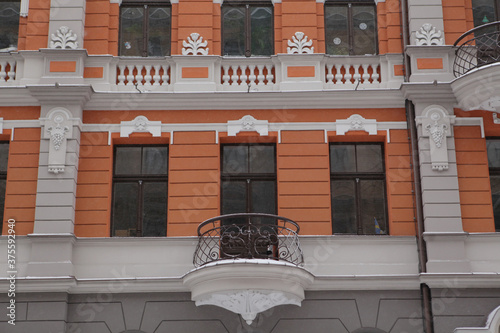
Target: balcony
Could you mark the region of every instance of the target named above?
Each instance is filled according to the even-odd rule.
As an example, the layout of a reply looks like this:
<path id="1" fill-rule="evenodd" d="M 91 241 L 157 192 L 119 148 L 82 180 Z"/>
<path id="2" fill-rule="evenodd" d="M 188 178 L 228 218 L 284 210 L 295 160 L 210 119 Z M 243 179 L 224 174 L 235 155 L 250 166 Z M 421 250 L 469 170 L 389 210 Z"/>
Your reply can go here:
<path id="1" fill-rule="evenodd" d="M 85 49 L 41 49 L 37 51 L 22 51 L 6 53 L 0 53 L 0 86 L 21 87 L 43 84 L 79 84 L 92 85 L 95 92 L 132 92 L 136 93 L 153 92 L 246 92 L 310 90 L 308 91 L 346 90 L 398 89 L 404 78 L 395 72 L 397 67 L 402 65 L 402 55 L 348 56 L 331 56 L 323 54 L 280 54 L 267 57 L 225 57 L 213 55 L 199 56 L 176 55 L 167 57 L 136 58 L 105 55 L 88 55 Z"/>
<path id="2" fill-rule="evenodd" d="M 300 226 L 290 219 L 274 215 L 257 213 L 249 213 L 245 214 L 229 214 L 209 219 L 198 226 L 198 242 L 193 261 L 195 267 L 199 267 L 212 262 L 231 259 L 265 259 L 283 261 L 299 266 L 303 265 L 303 256 L 298 237 Z"/>
<path id="3" fill-rule="evenodd" d="M 198 244 L 196 248 L 193 261 L 196 268 L 183 277 L 184 284 L 191 290 L 191 298 L 198 305 L 215 305 L 241 315 L 249 325 L 256 318 L 257 314 L 279 305 L 300 305 L 305 296 L 304 289 L 314 281 L 313 275 L 301 267 L 304 261 L 298 238 L 299 226 L 290 219 L 270 214 L 248 213 L 246 214 L 229 214 L 213 218 L 201 223 L 198 229 Z"/>
<path id="4" fill-rule="evenodd" d="M 459 77 L 475 69 L 483 67 L 487 65 L 496 63 L 500 61 L 500 21 L 482 25 L 470 30 L 460 36 L 454 44 L 456 54 L 453 69 L 455 77 Z"/>

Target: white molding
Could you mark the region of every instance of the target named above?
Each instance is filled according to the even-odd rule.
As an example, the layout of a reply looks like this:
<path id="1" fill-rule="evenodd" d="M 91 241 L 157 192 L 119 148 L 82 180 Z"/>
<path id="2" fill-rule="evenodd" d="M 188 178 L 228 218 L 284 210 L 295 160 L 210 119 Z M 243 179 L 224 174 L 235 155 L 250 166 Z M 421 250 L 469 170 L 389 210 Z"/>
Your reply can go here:
<path id="1" fill-rule="evenodd" d="M 118 6 L 121 6 L 122 0 L 110 0 L 110 3 L 116 3 L 120 5 Z"/>
<path id="2" fill-rule="evenodd" d="M 441 30 L 436 31 L 436 27 L 429 23 L 424 23 L 419 30 L 415 32 L 416 39 L 415 41 L 417 46 L 443 45 L 445 44 L 443 39 Z"/>
<path id="3" fill-rule="evenodd" d="M 142 116 L 137 116 L 134 120 L 130 121 L 122 121 L 120 124 L 120 137 L 128 137 L 130 134 L 135 132 L 150 133 L 155 137 L 161 136 L 161 121 L 149 121 L 147 117 L 140 115 Z"/>
<path id="4" fill-rule="evenodd" d="M 22 17 L 26 17 L 28 16 L 29 8 L 29 0 L 21 0 L 20 5 L 20 16 Z"/>
<path id="5" fill-rule="evenodd" d="M 77 40 L 78 38 L 77 34 L 72 31 L 69 27 L 65 26 L 61 26 L 57 30 L 55 34 L 51 34 L 50 39 L 51 39 L 49 44 L 51 49 L 78 49 L 78 44 Z"/>
<path id="6" fill-rule="evenodd" d="M 489 315 L 485 326 L 480 328 L 478 327 L 472 328 L 474 327 L 468 328 L 464 327 L 460 328 L 456 328 L 453 333 L 498 333 L 500 329 L 500 306 L 499 306 L 493 310 Z"/>
<path id="7" fill-rule="evenodd" d="M 337 119 L 336 124 L 337 124 L 336 133 L 338 135 L 345 135 L 346 132 L 353 131 L 364 131 L 369 133 L 369 135 L 377 135 L 377 123 L 376 119 L 366 119 L 358 114 L 354 114 L 346 119 Z"/>
<path id="8" fill-rule="evenodd" d="M 292 38 L 288 40 L 287 54 L 312 54 L 314 53 L 313 40 L 308 40 L 308 36 L 305 36 L 304 32 L 297 31 L 292 37 Z"/>
<path id="9" fill-rule="evenodd" d="M 227 130 L 228 136 L 235 136 L 240 132 L 251 132 L 256 131 L 262 136 L 267 136 L 269 131 L 269 125 L 267 120 L 256 120 L 253 116 L 249 115 L 244 115 L 241 119 L 227 122 Z"/>
<path id="10" fill-rule="evenodd" d="M 481 117 L 466 117 L 462 118 L 459 117 L 455 118 L 455 122 L 454 126 L 479 126 L 481 130 L 481 138 L 485 138 L 484 119 Z M 492 114 L 495 115 L 495 114 L 496 113 Z"/>
<path id="11" fill-rule="evenodd" d="M 207 46 L 208 44 L 207 40 L 203 41 L 203 37 L 199 35 L 201 34 L 196 33 L 192 33 L 187 37 L 187 41 L 185 40 L 182 42 L 183 46 L 182 51 L 182 55 L 190 55 L 188 54 L 197 55 L 208 55 L 209 49 Z"/>

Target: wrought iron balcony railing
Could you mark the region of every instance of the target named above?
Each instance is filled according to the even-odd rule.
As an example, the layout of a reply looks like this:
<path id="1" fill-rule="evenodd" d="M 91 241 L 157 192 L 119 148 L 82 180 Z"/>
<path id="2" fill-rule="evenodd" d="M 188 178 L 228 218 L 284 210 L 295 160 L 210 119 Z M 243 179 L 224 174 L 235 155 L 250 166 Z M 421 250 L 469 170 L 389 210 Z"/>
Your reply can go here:
<path id="1" fill-rule="evenodd" d="M 198 228 L 198 244 L 195 251 L 193 262 L 196 268 L 211 262 L 230 259 L 265 259 L 285 261 L 297 265 L 303 265 L 303 256 L 298 237 L 299 229 L 298 224 L 291 220 L 277 215 L 258 213 L 226 214 L 202 222 Z"/>
<path id="2" fill-rule="evenodd" d="M 484 24 L 468 31 L 459 37 L 454 44 L 456 48 L 456 55 L 453 69 L 455 77 L 461 76 L 474 69 L 490 64 L 495 63 L 500 61 L 500 21 Z"/>

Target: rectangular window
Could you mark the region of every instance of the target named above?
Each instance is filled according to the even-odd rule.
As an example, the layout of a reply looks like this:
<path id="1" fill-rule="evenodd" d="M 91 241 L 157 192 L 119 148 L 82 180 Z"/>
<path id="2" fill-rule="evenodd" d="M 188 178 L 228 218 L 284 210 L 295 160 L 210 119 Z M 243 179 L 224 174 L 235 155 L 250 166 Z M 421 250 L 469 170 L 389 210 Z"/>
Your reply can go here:
<path id="1" fill-rule="evenodd" d="M 3 229 L 3 220 L 5 204 L 6 183 L 7 175 L 8 162 L 9 150 L 9 142 L 0 142 L 0 216 L 1 220 L 0 225 L 0 235 Z"/>
<path id="2" fill-rule="evenodd" d="M 497 232 L 500 232 L 500 139 L 490 139 L 486 141 L 487 146 L 488 164 L 489 166 L 490 182 L 492 198 L 493 211 L 494 215 L 495 228 Z"/>
<path id="3" fill-rule="evenodd" d="M 497 4 L 497 0 L 472 0 L 473 19 L 474 23 L 474 27 L 497 21 L 498 15 L 499 6 Z M 492 28 L 492 31 L 495 31 L 495 28 Z M 482 33 L 486 33 L 483 30 Z"/>
<path id="4" fill-rule="evenodd" d="M 119 54 L 122 56 L 165 56 L 170 55 L 171 33 L 171 8 L 168 1 L 149 1 L 147 5 L 144 1 L 131 1 L 123 0 L 120 10 Z"/>
<path id="5" fill-rule="evenodd" d="M 117 146 L 115 150 L 113 184 L 112 229 L 112 236 L 142 236 L 146 237 L 157 236 L 166 236 L 168 171 L 168 147 L 164 146 Z"/>
<path id="6" fill-rule="evenodd" d="M 267 3 L 237 3 L 226 1 L 222 7 L 222 54 L 232 56 L 249 56 L 256 55 L 267 56 L 274 54 L 273 19 L 273 8 L 271 4 Z"/>
<path id="7" fill-rule="evenodd" d="M 377 37 L 376 8 L 373 1 L 345 2 L 330 1 L 325 3 L 325 31 L 326 53 L 333 55 L 370 55 L 377 54 Z"/>
<path id="8" fill-rule="evenodd" d="M 385 170 L 382 144 L 354 143 L 332 143 L 330 149 L 331 188 L 333 232 L 337 234 L 387 234 Z"/>
<path id="9" fill-rule="evenodd" d="M 19 21 L 20 11 L 20 1 L 10 1 L 0 0 L 0 52 L 16 51 L 18 42 Z"/>
<path id="10" fill-rule="evenodd" d="M 271 144 L 228 144 L 222 146 L 222 177 L 221 181 L 222 185 L 222 214 L 241 213 L 263 213 L 276 214 L 276 174 L 275 145 Z M 231 221 L 227 223 L 243 223 L 243 221 Z"/>

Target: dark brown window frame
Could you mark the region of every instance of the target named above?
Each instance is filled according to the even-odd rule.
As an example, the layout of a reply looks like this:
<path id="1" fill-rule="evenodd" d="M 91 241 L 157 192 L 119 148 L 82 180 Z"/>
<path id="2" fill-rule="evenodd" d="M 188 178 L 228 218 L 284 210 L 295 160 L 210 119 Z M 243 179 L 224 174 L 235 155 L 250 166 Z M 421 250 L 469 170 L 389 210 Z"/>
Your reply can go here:
<path id="1" fill-rule="evenodd" d="M 222 7 L 228 6 L 245 6 L 245 52 L 244 56 L 248 57 L 252 56 L 251 43 L 252 45 L 251 32 L 251 24 L 250 7 L 268 7 L 272 9 L 272 38 L 271 38 L 273 42 L 271 46 L 272 48 L 271 55 L 274 54 L 274 4 L 270 1 L 253 0 L 243 1 L 235 1 L 227 0 L 223 2 Z M 224 17 L 222 8 L 221 9 L 221 54 L 225 57 L 224 50 Z M 228 56 L 239 56 L 237 55 L 225 55 Z"/>
<path id="2" fill-rule="evenodd" d="M 376 3 L 372 0 L 358 0 L 344 1 L 326 0 L 324 6 L 326 11 L 326 7 L 333 6 L 338 6 L 340 7 L 347 6 L 348 10 L 348 23 L 349 45 L 349 56 L 354 55 L 354 40 L 353 25 L 352 6 L 373 6 L 375 14 L 374 16 L 375 20 L 375 37 L 374 35 L 376 41 L 375 46 L 375 54 L 379 54 L 378 26 L 377 7 Z M 325 21 L 324 23 L 325 35 L 325 53 L 329 55 L 326 44 L 327 37 L 326 17 L 326 12 L 324 17 Z"/>
<path id="3" fill-rule="evenodd" d="M 387 187 L 385 157 L 384 151 L 385 149 L 384 144 L 379 142 L 331 142 L 329 146 L 329 156 L 331 153 L 331 146 L 336 145 L 352 145 L 356 146 L 365 145 L 377 145 L 381 147 L 382 168 L 383 172 L 331 172 L 332 168 L 330 164 L 330 189 L 332 185 L 332 181 L 337 180 L 347 180 L 355 182 L 356 208 L 356 225 L 357 235 L 374 235 L 376 234 L 366 233 L 363 231 L 363 227 L 361 219 L 361 192 L 359 180 L 382 180 L 384 185 L 384 209 L 386 229 L 384 235 L 389 235 L 389 227 L 387 197 Z M 332 198 L 332 230 L 335 235 L 335 222 L 333 218 L 334 214 L 333 207 L 333 195 Z M 331 155 L 329 160 L 331 161 Z"/>
<path id="4" fill-rule="evenodd" d="M 489 173 L 489 177 L 494 176 L 499 176 L 500 178 L 500 167 L 490 167 L 489 161 L 490 157 L 488 154 L 488 150 L 487 152 L 488 166 Z M 500 223 L 499 221 L 498 225 L 498 227 L 496 222 L 497 218 L 500 220 L 500 216 L 496 217 L 494 214 L 494 225 L 496 232 L 500 232 Z M 486 139 L 486 143 L 488 143 L 488 141 L 495 141 L 500 142 L 500 137 L 487 137 Z M 494 207 L 493 196 L 493 191 L 492 194 L 492 208 Z M 493 208 L 493 214 L 496 212 Z M 490 183 L 490 189 L 491 187 L 491 181 Z"/>
<path id="5" fill-rule="evenodd" d="M 247 181 L 246 193 L 247 197 L 246 207 L 246 211 L 240 213 L 248 213 L 252 212 L 251 191 L 251 185 L 252 181 L 260 181 L 265 180 L 270 181 L 274 181 L 275 195 L 276 193 L 275 202 L 275 215 L 277 211 L 277 171 L 276 148 L 276 144 L 272 143 L 227 143 L 220 145 L 220 154 L 221 176 L 221 188 L 223 185 L 224 181 L 229 181 L 233 180 L 240 181 Z M 260 173 L 224 173 L 223 167 L 223 150 L 225 146 L 272 146 L 274 149 L 274 173 L 266 173 L 268 174 Z M 220 204 L 221 210 L 221 214 L 225 214 L 222 212 L 224 199 L 221 190 Z M 250 163 L 250 159 L 248 159 L 248 163 Z"/>
<path id="6" fill-rule="evenodd" d="M 120 13 L 121 15 L 121 7 L 133 7 L 142 8 L 148 10 L 149 6 L 153 6 L 160 7 L 158 6 L 167 7 L 170 9 L 171 20 L 169 29 L 170 39 L 170 43 L 171 45 L 172 29 L 172 8 L 170 0 L 158 0 L 154 1 L 142 0 L 122 0 L 120 7 Z M 149 15 L 145 14 L 144 16 L 143 27 L 142 31 L 143 35 L 142 40 L 143 40 L 142 47 L 142 57 L 148 57 L 148 44 L 149 36 L 148 32 L 149 20 Z M 121 30 L 119 32 L 118 40 L 119 46 L 118 53 L 121 57 L 123 46 L 121 42 Z M 163 56 L 170 56 L 172 49 L 170 44 L 168 53 Z M 121 27 L 122 18 L 120 14 L 119 22 L 119 31 Z"/>
<path id="7" fill-rule="evenodd" d="M 113 149 L 113 167 L 112 189 L 111 214 L 110 233 L 112 237 L 121 237 L 114 235 L 114 227 L 113 223 L 114 219 L 114 198 L 115 194 L 114 185 L 118 183 L 134 182 L 137 181 L 139 185 L 138 199 L 139 198 L 137 205 L 138 217 L 136 221 L 136 237 L 143 237 L 143 213 L 142 215 L 143 208 L 142 203 L 144 183 L 166 183 L 167 189 L 166 197 L 168 198 L 168 180 L 169 172 L 163 175 L 152 175 L 142 174 L 138 175 L 130 174 L 115 175 L 115 168 L 117 160 L 116 157 L 116 150 L 123 147 L 168 147 L 168 154 L 170 154 L 170 149 L 168 145 L 162 144 L 132 144 L 128 145 L 115 145 Z M 165 228 L 167 228 L 168 223 L 167 216 L 165 216 Z M 168 214 L 168 202 L 165 202 L 165 209 Z M 167 234 L 167 229 L 165 229 L 165 234 Z M 141 158 L 142 156 L 142 150 L 141 152 Z M 133 235 L 128 237 L 134 237 Z M 169 166 L 168 162 L 167 166 Z"/>
<path id="8" fill-rule="evenodd" d="M 495 9 L 494 8 L 495 19 L 496 21 L 500 20 L 500 4 L 499 0 L 495 0 L 493 1 L 494 5 Z M 473 10 L 474 8 L 472 2 L 471 5 L 471 9 Z M 492 22 L 487 22 L 490 23 Z M 477 27 L 476 25 L 475 27 Z"/>
<path id="9" fill-rule="evenodd" d="M 0 235 L 2 234 L 3 228 L 3 224 L 5 208 L 5 203 L 6 195 L 5 191 L 1 192 L 0 193 L 0 198 L 1 204 L 0 209 L 0 216 L 1 220 L 0 225 Z M 0 180 L 4 180 L 7 181 L 7 173 L 8 163 L 10 148 L 10 142 L 6 141 L 0 141 L 0 145 L 7 145 L 8 148 L 7 153 L 7 160 L 6 169 L 7 170 L 3 171 L 0 170 Z"/>

